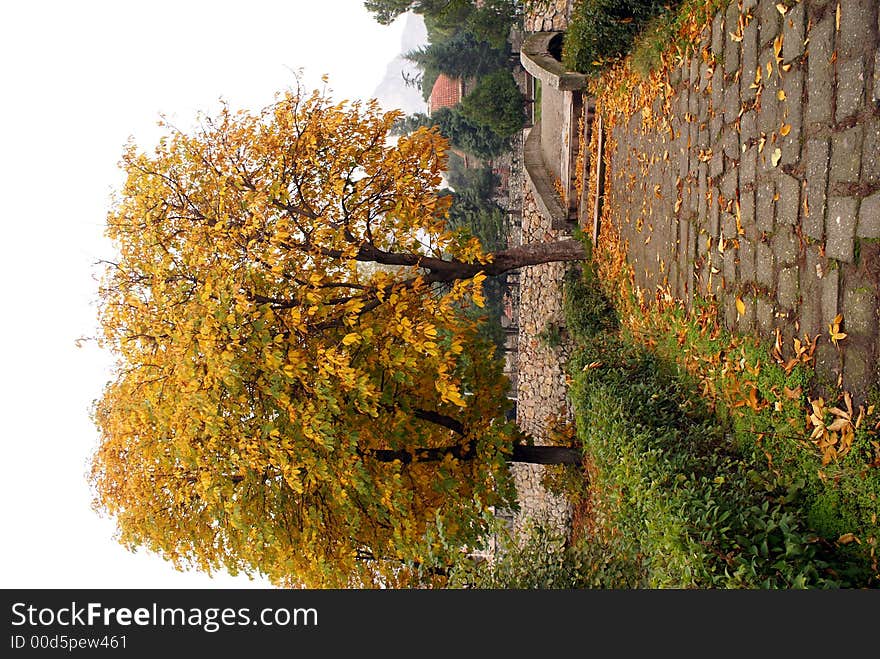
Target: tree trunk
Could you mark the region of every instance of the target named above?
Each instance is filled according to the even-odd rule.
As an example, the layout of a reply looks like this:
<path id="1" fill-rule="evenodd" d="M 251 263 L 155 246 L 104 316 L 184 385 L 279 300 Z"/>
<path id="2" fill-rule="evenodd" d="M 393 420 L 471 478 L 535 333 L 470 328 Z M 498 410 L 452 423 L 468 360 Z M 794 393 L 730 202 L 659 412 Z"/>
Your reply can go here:
<path id="1" fill-rule="evenodd" d="M 581 452 L 577 449 L 557 446 L 538 446 L 516 445 L 513 450 L 513 454 L 509 461 L 534 464 L 553 465 L 567 464 L 576 465 L 581 464 L 582 458 Z"/>
<path id="2" fill-rule="evenodd" d="M 359 452 L 362 456 L 372 458 L 382 462 L 391 462 L 398 460 L 404 464 L 410 464 L 415 461 L 422 462 L 440 462 L 448 455 L 463 460 L 470 460 L 476 458 L 476 453 L 472 444 L 468 444 L 467 448 L 457 445 L 448 447 L 426 448 L 418 448 L 408 451 L 404 449 L 396 450 L 386 449 L 364 450 Z M 582 459 L 580 451 L 573 448 L 554 446 L 537 446 L 515 445 L 512 454 L 508 460 L 512 462 L 548 465 L 557 465 L 566 464 L 579 465 Z"/>
<path id="3" fill-rule="evenodd" d="M 491 276 L 497 276 L 518 268 L 552 262 L 563 262 L 585 260 L 586 252 L 582 243 L 574 239 L 566 239 L 548 243 L 542 242 L 531 243 L 513 248 L 492 253 L 493 260 L 490 264 L 470 263 L 410 253 L 387 252 L 368 244 L 362 245 L 356 258 L 360 261 L 377 263 L 385 265 L 419 267 L 429 270 L 428 280 L 432 282 L 447 282 L 470 278 L 481 272 Z"/>
<path id="4" fill-rule="evenodd" d="M 587 257 L 584 246 L 580 241 L 573 239 L 566 239 L 548 243 L 544 242 L 531 243 L 493 253 L 493 262 L 484 268 L 488 275 L 495 276 L 518 268 L 552 262 L 562 262 L 583 260 Z"/>

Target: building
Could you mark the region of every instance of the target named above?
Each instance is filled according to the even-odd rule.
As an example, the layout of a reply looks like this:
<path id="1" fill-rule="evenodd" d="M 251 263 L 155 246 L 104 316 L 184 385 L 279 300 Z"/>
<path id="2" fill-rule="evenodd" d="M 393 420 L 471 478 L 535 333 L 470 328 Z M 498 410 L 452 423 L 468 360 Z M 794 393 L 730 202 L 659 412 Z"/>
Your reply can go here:
<path id="1" fill-rule="evenodd" d="M 454 78 L 443 73 L 441 73 L 435 81 L 428 99 L 428 104 L 429 114 L 433 114 L 436 110 L 457 105 L 461 100 L 463 96 L 463 81 L 459 78 Z"/>

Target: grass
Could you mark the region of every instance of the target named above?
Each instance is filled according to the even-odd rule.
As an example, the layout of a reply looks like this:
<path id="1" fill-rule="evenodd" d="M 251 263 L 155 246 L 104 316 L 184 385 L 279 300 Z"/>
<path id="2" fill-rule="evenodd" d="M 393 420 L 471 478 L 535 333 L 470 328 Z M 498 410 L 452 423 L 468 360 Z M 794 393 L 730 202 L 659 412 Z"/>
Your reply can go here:
<path id="1" fill-rule="evenodd" d="M 719 406 L 700 394 L 693 377 L 676 362 L 665 357 L 659 344 L 651 348 L 635 339 L 620 316 L 616 298 L 591 267 L 570 270 L 563 289 L 567 327 L 577 346 L 568 366 L 572 381 L 570 393 L 576 416 L 576 439 L 585 451 L 585 471 L 561 467 L 552 483 L 576 502 L 575 530 L 569 539 L 547 525 L 535 524 L 519 542 L 501 535 L 500 554 L 491 565 L 461 564 L 451 578 L 452 587 L 509 588 L 707 588 L 765 589 L 877 587 L 879 578 L 867 534 L 857 541 L 838 531 L 865 521 L 870 501 L 870 487 L 877 487 L 877 470 L 863 479 L 862 488 L 830 486 L 825 497 L 816 498 L 810 460 L 795 464 L 766 458 L 763 445 L 744 441 L 743 426 L 732 414 L 719 416 Z M 840 518 L 839 529 L 827 529 L 831 516 Z"/>
<path id="2" fill-rule="evenodd" d="M 539 122 L 541 118 L 541 81 L 535 77 L 534 82 L 534 98 L 532 108 L 532 123 L 534 124 Z"/>
<path id="3" fill-rule="evenodd" d="M 566 34 L 562 60 L 568 69 L 592 75 L 599 73 L 624 56 L 631 54 L 634 69 L 644 77 L 670 63 L 672 59 L 686 55 L 698 45 L 704 30 L 713 16 L 727 4 L 726 0 L 685 0 L 663 3 L 652 0 L 627 0 L 623 2 L 608 0 L 580 0 L 574 8 L 571 22 Z"/>
<path id="4" fill-rule="evenodd" d="M 563 438 L 555 443 L 582 445 L 585 456 L 584 469 L 557 467 L 548 482 L 556 493 L 565 493 L 575 504 L 575 527 L 571 537 L 564 537 L 549 525 L 535 524 L 518 541 L 500 532 L 500 551 L 492 564 L 462 562 L 451 575 L 450 587 L 507 588 L 654 588 L 798 589 L 875 588 L 880 583 L 874 551 L 879 469 L 868 468 L 855 449 L 836 462 L 822 465 L 820 454 L 806 449 L 793 428 L 772 440 L 756 441 L 755 427 L 762 422 L 769 429 L 777 419 L 768 407 L 724 406 L 722 397 L 702 395 L 697 376 L 667 354 L 665 341 L 644 341 L 645 331 L 634 332 L 625 297 L 632 293 L 598 277 L 593 260 L 586 267 L 570 269 L 563 286 L 566 327 L 577 347 L 567 367 L 571 378 L 570 396 L 575 410 L 574 437 Z M 803 382 L 810 374 L 802 363 L 788 371 L 772 366 L 756 381 L 762 391 Z M 736 342 L 737 337 L 703 329 L 708 324 L 695 322 L 693 350 L 709 359 L 718 347 Z M 646 311 L 660 324 L 679 329 L 682 321 L 673 305 Z M 751 343 L 745 358 L 756 357 L 767 347 Z M 876 435 L 863 429 L 857 432 L 857 443 Z"/>
<path id="5" fill-rule="evenodd" d="M 670 57 L 685 56 L 696 47 L 711 18 L 728 4 L 726 0 L 683 0 L 676 9 L 662 12 L 647 21 L 640 33 L 634 38 L 631 52 L 634 69 L 644 78 L 667 65 Z"/>

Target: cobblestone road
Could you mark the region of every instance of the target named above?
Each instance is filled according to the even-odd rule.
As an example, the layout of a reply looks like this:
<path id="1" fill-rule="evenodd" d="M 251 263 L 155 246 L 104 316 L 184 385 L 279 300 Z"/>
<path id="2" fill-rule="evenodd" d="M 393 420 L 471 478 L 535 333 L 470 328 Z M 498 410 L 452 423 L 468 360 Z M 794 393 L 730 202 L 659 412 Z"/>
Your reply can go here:
<path id="1" fill-rule="evenodd" d="M 703 33 L 703 48 L 670 77 L 671 94 L 611 129 L 606 217 L 619 225 L 639 287 L 650 289 L 667 285 L 676 297 L 690 302 L 695 294 L 715 294 L 723 305 L 726 324 L 732 329 L 771 338 L 778 326 L 786 339 L 804 334 L 825 336 L 816 353 L 818 371 L 823 382 L 835 383 L 841 375 L 844 387 L 859 397 L 878 381 L 878 293 L 880 277 L 880 58 L 876 0 L 803 0 L 788 9 L 772 0 L 731 2 Z M 837 349 L 827 338 L 828 324 L 840 313 L 847 338 Z M 737 297 L 745 304 L 745 314 L 737 312 Z"/>

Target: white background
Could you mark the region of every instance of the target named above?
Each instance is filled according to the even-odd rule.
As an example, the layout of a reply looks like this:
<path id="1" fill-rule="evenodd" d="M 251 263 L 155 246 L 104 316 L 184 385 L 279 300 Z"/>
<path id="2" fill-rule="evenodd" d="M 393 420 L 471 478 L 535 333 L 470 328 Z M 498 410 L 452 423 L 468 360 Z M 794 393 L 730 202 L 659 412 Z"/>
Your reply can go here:
<path id="1" fill-rule="evenodd" d="M 0 588 L 146 588 L 265 587 L 267 583 L 222 575 L 178 572 L 157 556 L 128 552 L 113 539 L 113 524 L 94 513 L 85 476 L 88 459 L 98 440 L 88 412 L 109 377 L 109 357 L 90 342 L 77 349 L 76 338 L 95 335 L 96 260 L 113 256 L 102 235 L 111 189 L 122 181 L 117 165 L 128 136 L 149 149 L 160 134 L 155 122 L 163 112 L 182 128 L 190 126 L 198 110 L 214 113 L 222 96 L 234 106 L 257 110 L 272 102 L 274 93 L 293 85 L 293 70 L 303 69 L 306 88 L 319 86 L 320 75 L 327 74 L 335 99 L 369 98 L 400 47 L 403 18 L 386 28 L 375 22 L 358 0 L 199 1 L 195 0 L 25 1 L 0 4 L 0 230 L 2 294 L 0 325 L 2 423 L 0 553 Z"/>

